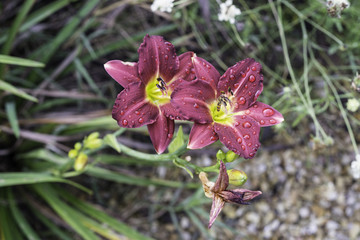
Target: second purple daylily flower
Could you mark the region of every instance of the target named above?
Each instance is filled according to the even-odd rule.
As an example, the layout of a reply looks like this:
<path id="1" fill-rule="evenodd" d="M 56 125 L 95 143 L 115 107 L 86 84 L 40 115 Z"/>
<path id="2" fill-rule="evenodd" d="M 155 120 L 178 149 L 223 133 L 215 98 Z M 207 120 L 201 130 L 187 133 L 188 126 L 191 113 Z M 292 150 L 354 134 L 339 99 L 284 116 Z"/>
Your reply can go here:
<path id="1" fill-rule="evenodd" d="M 220 140 L 228 149 L 245 158 L 253 158 L 258 148 L 260 147 L 259 138 L 260 127 L 269 126 L 283 122 L 283 116 L 277 110 L 266 104 L 256 101 L 263 89 L 263 76 L 260 72 L 262 66 L 254 60 L 249 58 L 239 62 L 230 68 L 221 76 L 215 68 L 204 59 L 194 56 L 192 59 L 196 75 L 196 80 L 182 83 L 172 94 L 172 103 L 184 117 L 195 122 L 190 133 L 188 148 L 195 149 L 204 147 L 218 140 Z"/>
<path id="2" fill-rule="evenodd" d="M 191 52 L 184 53 L 178 57 L 175 52 L 175 48 L 170 42 L 166 42 L 162 37 L 146 35 L 139 49 L 139 62 L 123 62 L 119 60 L 114 60 L 107 62 L 104 66 L 109 75 L 115 79 L 118 83 L 124 87 L 124 90 L 119 93 L 115 102 L 112 113 L 113 118 L 117 121 L 119 126 L 127 128 L 135 128 L 147 125 L 151 139 L 156 151 L 160 153 L 164 152 L 172 138 L 174 130 L 174 119 L 181 119 L 176 109 L 170 104 L 170 96 L 177 85 L 183 81 L 188 81 L 194 79 L 193 68 L 191 59 L 194 54 Z"/>

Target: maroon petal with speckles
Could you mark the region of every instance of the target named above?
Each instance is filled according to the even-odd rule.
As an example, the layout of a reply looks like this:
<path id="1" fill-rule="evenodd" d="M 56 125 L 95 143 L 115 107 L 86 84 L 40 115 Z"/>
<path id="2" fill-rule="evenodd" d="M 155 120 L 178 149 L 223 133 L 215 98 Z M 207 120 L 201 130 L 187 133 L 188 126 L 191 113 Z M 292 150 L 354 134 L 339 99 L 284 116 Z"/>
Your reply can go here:
<path id="1" fill-rule="evenodd" d="M 184 80 L 185 81 L 190 81 L 195 79 L 196 78 L 193 64 L 192 63 L 192 58 L 196 55 L 192 52 L 187 52 L 182 54 L 178 57 L 179 61 L 179 68 L 175 75 L 173 76 L 173 80 L 170 82 L 172 83 L 177 80 L 180 79 Z M 176 85 L 174 85 L 170 84 L 171 89 L 175 89 Z M 180 83 L 182 82 L 177 82 Z"/>
<path id="2" fill-rule="evenodd" d="M 173 92 L 171 96 L 171 102 L 183 116 L 191 121 L 194 121 L 198 123 L 209 123 L 213 121 L 212 117 L 210 113 L 209 104 L 210 103 L 215 100 L 215 90 L 206 82 L 199 80 L 195 80 L 190 82 L 185 82 L 178 86 Z"/>
<path id="3" fill-rule="evenodd" d="M 218 139 L 218 135 L 214 132 L 213 127 L 213 123 L 203 124 L 194 123 L 189 136 L 189 142 L 187 147 L 190 149 L 199 149 L 211 144 L 217 141 Z"/>
<path id="4" fill-rule="evenodd" d="M 168 117 L 172 120 L 188 120 L 183 116 L 179 113 L 179 111 L 170 103 L 166 103 L 168 104 L 165 104 L 160 107 L 161 108 L 161 112 L 162 110 L 167 118 Z"/>
<path id="5" fill-rule="evenodd" d="M 220 77 L 219 73 L 214 66 L 213 66 L 208 62 L 202 58 L 196 56 L 192 58 L 197 79 L 203 80 L 204 81 L 210 84 L 213 88 L 215 90 L 217 89 L 217 85 Z"/>
<path id="6" fill-rule="evenodd" d="M 176 55 L 174 46 L 169 42 L 165 41 L 162 36 L 152 36 L 146 35 L 143 42 L 140 46 L 138 50 L 139 56 L 139 60 L 138 64 L 139 74 L 142 80 L 145 84 L 149 81 L 156 77 L 160 77 L 166 82 L 170 81 L 173 77 L 177 71 L 179 67 L 179 60 Z"/>
<path id="7" fill-rule="evenodd" d="M 255 102 L 250 108 L 244 111 L 245 114 L 251 117 L 257 121 L 260 125 L 261 127 L 270 126 L 280 123 L 284 120 L 282 114 L 272 107 L 264 103 L 260 102 Z"/>
<path id="8" fill-rule="evenodd" d="M 156 122 L 147 126 L 151 140 L 157 153 L 160 154 L 164 152 L 170 143 L 172 139 L 174 131 L 175 125 L 174 120 L 170 120 L 172 119 L 166 117 L 164 113 L 160 113 L 158 118 Z"/>
<path id="9" fill-rule="evenodd" d="M 122 86 L 125 88 L 128 84 L 135 82 L 140 82 L 140 79 L 138 73 L 138 64 L 134 62 L 123 62 L 119 60 L 112 60 L 103 65 L 108 74 Z"/>
<path id="10" fill-rule="evenodd" d="M 229 179 L 226 168 L 224 163 L 220 160 L 219 176 L 218 177 L 216 181 L 214 186 L 212 187 L 211 191 L 218 193 L 225 190 L 228 187 L 229 183 Z"/>
<path id="11" fill-rule="evenodd" d="M 234 116 L 234 120 L 233 125 L 225 125 L 217 123 L 214 124 L 214 130 L 218 135 L 221 142 L 230 150 L 246 159 L 253 158 L 256 152 L 260 146 L 259 140 L 260 124 L 252 118 L 248 116 L 243 115 L 241 116 Z"/>
<path id="12" fill-rule="evenodd" d="M 262 192 L 260 191 L 253 191 L 245 189 L 233 189 L 235 190 L 230 190 L 222 191 L 220 194 L 221 197 L 227 202 L 229 202 L 239 204 L 243 204 L 248 205 L 251 200 L 256 197 L 262 194 Z"/>
<path id="13" fill-rule="evenodd" d="M 235 103 L 237 108 L 236 111 L 240 111 L 246 109 L 254 103 L 259 96 L 263 89 L 263 75 L 260 73 L 261 69 L 261 65 L 253 59 L 249 58 L 235 64 L 235 65 L 229 68 L 221 77 L 218 84 L 218 95 L 222 92 L 227 92 L 231 90 L 236 99 Z"/>
<path id="14" fill-rule="evenodd" d="M 157 119 L 159 114 L 159 110 L 156 106 L 149 103 L 144 97 L 145 90 L 144 83 L 138 82 L 129 84 L 123 91 L 121 91 L 118 95 L 112 110 L 112 117 L 117 121 L 119 126 L 127 128 L 135 128 L 140 127 L 144 125 L 154 123 Z"/>

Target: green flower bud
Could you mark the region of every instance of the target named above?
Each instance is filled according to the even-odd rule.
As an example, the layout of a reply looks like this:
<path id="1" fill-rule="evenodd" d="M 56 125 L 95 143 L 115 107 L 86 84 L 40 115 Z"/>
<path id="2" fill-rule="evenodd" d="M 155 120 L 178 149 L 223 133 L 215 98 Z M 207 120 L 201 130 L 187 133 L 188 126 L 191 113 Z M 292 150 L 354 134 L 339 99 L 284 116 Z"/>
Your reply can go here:
<path id="1" fill-rule="evenodd" d="M 74 164 L 74 168 L 76 171 L 80 171 L 84 169 L 87 163 L 88 157 L 85 153 L 81 152 L 76 159 Z"/>
<path id="2" fill-rule="evenodd" d="M 78 142 L 74 145 L 74 149 L 79 150 L 81 149 L 82 145 L 80 142 Z"/>
<path id="3" fill-rule="evenodd" d="M 89 140 L 91 140 L 99 138 L 99 132 L 94 132 L 90 134 L 87 138 Z"/>
<path id="4" fill-rule="evenodd" d="M 230 151 L 227 152 L 225 158 L 225 162 L 233 162 L 238 156 L 238 155 L 234 153 L 234 152 L 230 150 Z"/>
<path id="5" fill-rule="evenodd" d="M 232 169 L 228 170 L 227 169 L 227 173 L 229 177 L 229 183 L 236 186 L 241 186 L 247 181 L 247 177 L 246 173 L 240 170 Z"/>
<path id="6" fill-rule="evenodd" d="M 225 159 L 225 153 L 220 149 L 219 149 L 216 155 L 217 159 L 220 160 L 224 161 Z"/>
<path id="7" fill-rule="evenodd" d="M 87 139 L 87 141 L 84 141 L 84 147 L 90 149 L 95 149 L 101 147 L 103 143 L 103 140 L 101 139 Z"/>
<path id="8" fill-rule="evenodd" d="M 74 149 L 73 149 L 69 151 L 68 156 L 70 158 L 76 158 L 76 157 L 78 154 L 78 150 Z"/>

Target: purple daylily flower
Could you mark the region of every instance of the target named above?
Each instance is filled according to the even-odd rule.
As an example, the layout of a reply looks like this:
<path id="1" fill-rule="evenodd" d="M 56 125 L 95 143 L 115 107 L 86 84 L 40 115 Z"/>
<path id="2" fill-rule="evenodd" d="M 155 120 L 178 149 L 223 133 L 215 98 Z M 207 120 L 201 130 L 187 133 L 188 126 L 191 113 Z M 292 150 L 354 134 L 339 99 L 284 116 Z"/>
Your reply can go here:
<path id="1" fill-rule="evenodd" d="M 206 197 L 213 199 L 210 215 L 209 221 L 208 228 L 212 228 L 211 227 L 224 206 L 225 202 L 248 205 L 250 200 L 263 193 L 260 191 L 253 191 L 245 189 L 241 189 L 227 190 L 229 183 L 229 178 L 226 169 L 225 164 L 220 160 L 220 168 L 219 175 L 215 183 L 209 181 L 207 177 L 205 172 L 200 172 L 199 177 L 202 183 L 203 187 Z"/>
<path id="2" fill-rule="evenodd" d="M 283 121 L 283 115 L 270 106 L 261 102 L 256 101 L 263 89 L 263 75 L 260 73 L 261 69 L 261 65 L 253 59 L 249 58 L 239 62 L 229 68 L 221 77 L 217 70 L 209 63 L 204 59 L 194 56 L 192 59 L 194 66 L 196 77 L 194 81 L 182 83 L 172 94 L 171 101 L 181 114 L 189 120 L 194 122 L 189 138 L 188 148 L 192 149 L 196 149 L 204 147 L 218 140 L 220 140 L 228 149 L 245 158 L 253 158 L 257 150 L 260 146 L 259 137 L 260 127 L 275 125 Z"/>
<path id="3" fill-rule="evenodd" d="M 131 128 L 136 128 L 147 124 L 151 140 L 156 150 L 159 154 L 165 151 L 171 140 L 174 132 L 174 119 L 181 119 L 180 115 L 170 102 L 170 95 L 181 82 L 191 80 L 195 78 L 194 71 L 191 59 L 195 53 L 189 52 L 185 53 L 179 56 L 176 55 L 174 46 L 169 42 L 165 41 L 161 36 L 152 36 L 146 35 L 143 42 L 138 49 L 139 57 L 139 62 L 125 62 L 118 60 L 114 60 L 107 62 L 104 66 L 109 75 L 117 81 L 125 89 L 118 94 L 112 111 L 112 115 L 120 127 Z"/>

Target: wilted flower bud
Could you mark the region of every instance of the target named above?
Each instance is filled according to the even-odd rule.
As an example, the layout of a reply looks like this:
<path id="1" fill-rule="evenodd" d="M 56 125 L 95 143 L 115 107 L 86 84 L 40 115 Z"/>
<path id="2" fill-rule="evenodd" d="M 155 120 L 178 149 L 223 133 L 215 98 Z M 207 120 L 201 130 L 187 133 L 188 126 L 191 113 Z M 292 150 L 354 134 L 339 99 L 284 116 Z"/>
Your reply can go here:
<path id="1" fill-rule="evenodd" d="M 87 163 L 88 157 L 85 153 L 81 152 L 76 159 L 74 164 L 74 168 L 76 171 L 80 171 L 84 169 Z"/>
<path id="2" fill-rule="evenodd" d="M 229 183 L 236 186 L 241 186 L 247 181 L 247 177 L 246 173 L 240 170 L 232 169 L 228 170 L 227 169 L 227 173 L 229 177 Z"/>
<path id="3" fill-rule="evenodd" d="M 230 150 L 230 151 L 227 152 L 225 158 L 225 162 L 233 162 L 238 156 L 238 155 L 234 153 L 234 152 Z"/>
<path id="4" fill-rule="evenodd" d="M 216 155 L 217 159 L 220 160 L 224 161 L 226 157 L 225 153 L 220 149 L 219 149 Z"/>
<path id="5" fill-rule="evenodd" d="M 76 157 L 78 154 L 78 150 L 77 149 L 73 149 L 69 151 L 68 156 L 70 158 L 76 158 Z"/>

